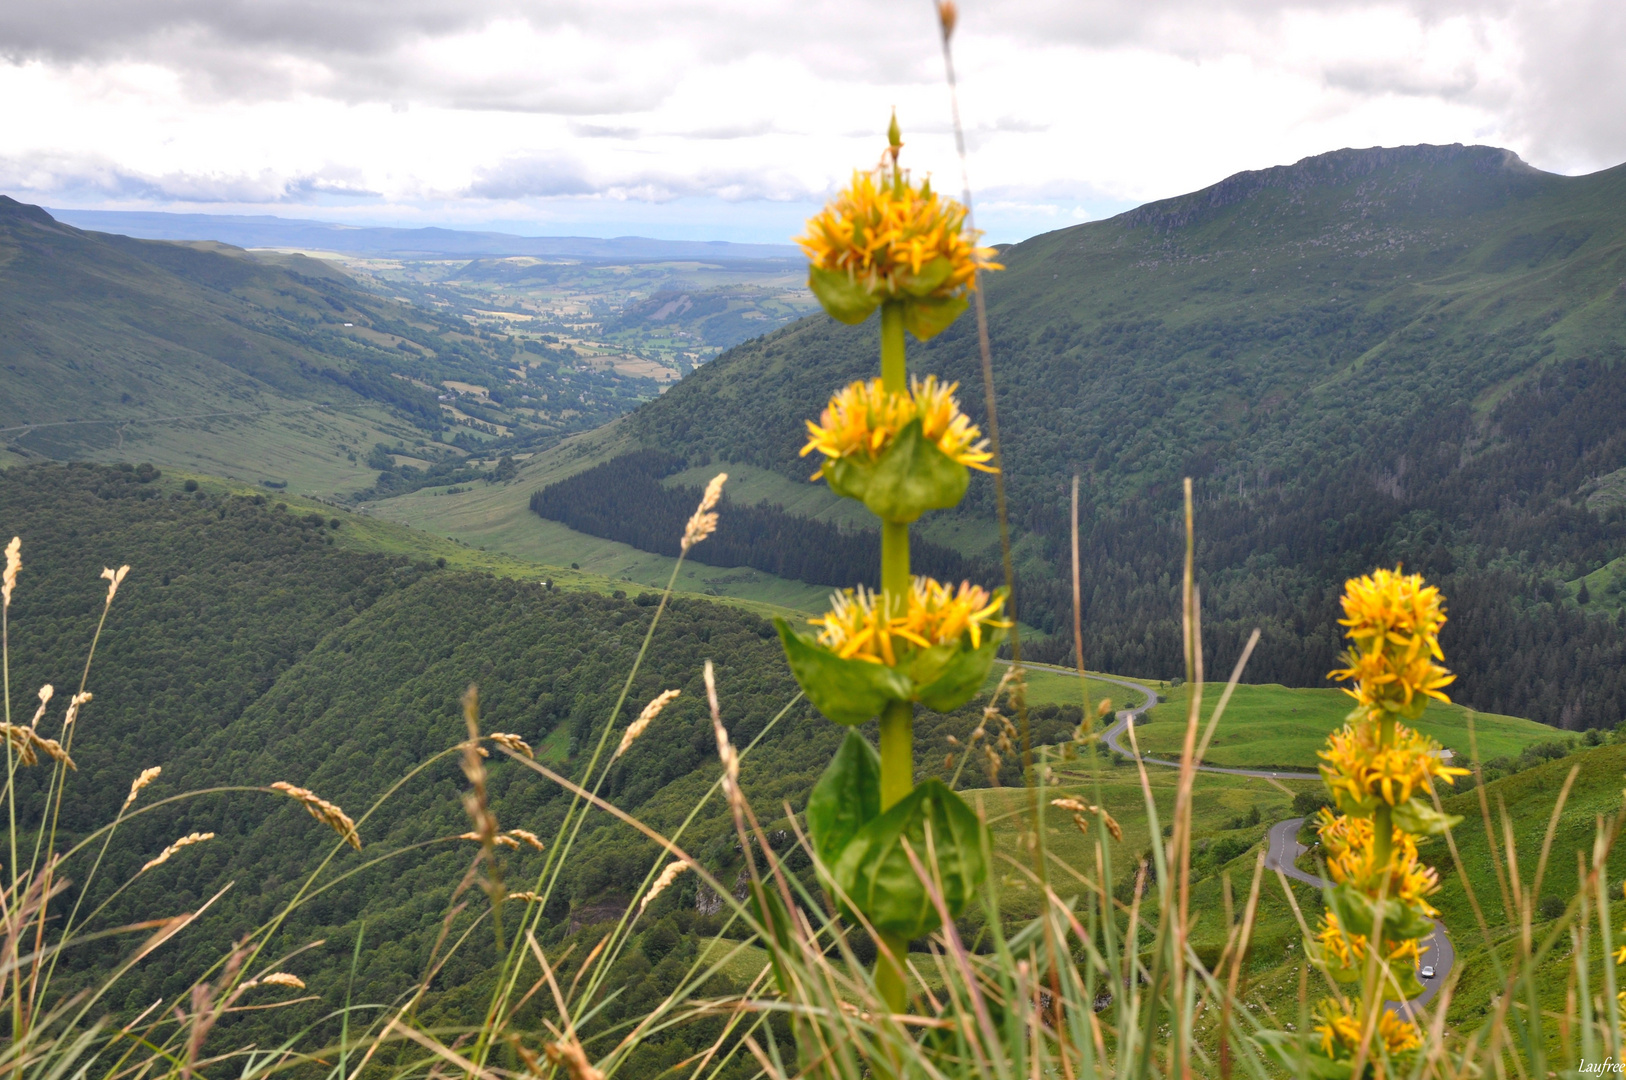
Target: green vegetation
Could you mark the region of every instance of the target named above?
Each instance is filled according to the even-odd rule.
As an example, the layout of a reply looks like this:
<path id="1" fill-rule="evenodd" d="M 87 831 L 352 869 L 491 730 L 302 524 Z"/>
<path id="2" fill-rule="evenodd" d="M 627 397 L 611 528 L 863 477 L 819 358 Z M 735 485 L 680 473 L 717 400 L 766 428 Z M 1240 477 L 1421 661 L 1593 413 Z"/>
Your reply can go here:
<path id="1" fill-rule="evenodd" d="M 1581 489 L 1626 465 L 1618 417 L 1626 408 L 1626 372 L 1613 316 L 1626 266 L 1625 167 L 1576 178 L 1539 173 L 1490 148 L 1427 147 L 1332 153 L 1284 168 L 1240 175 L 1204 191 L 1032 239 L 1001 252 L 1008 271 L 989 277 L 988 300 L 1018 555 L 1032 578 L 1066 579 L 1066 488 L 1074 471 L 1083 474 L 1087 657 L 1108 670 L 1166 679 L 1179 671 L 1173 487 L 1183 474 L 1197 477 L 1208 643 L 1231 656 L 1256 624 L 1265 634 L 1249 678 L 1313 687 L 1333 665 L 1337 589 L 1348 575 L 1399 562 L 1441 584 L 1453 608 L 1445 639 L 1464 704 L 1571 728 L 1618 724 L 1626 688 L 1626 628 L 1559 602 L 1562 585 L 1626 555 L 1626 509 L 1606 498 L 1585 505 Z M 817 316 L 734 348 L 616 426 L 616 440 L 718 463 L 744 463 L 800 482 L 802 427 L 840 383 L 866 375 L 875 326 L 844 327 Z M 961 380 L 963 404 L 975 415 L 981 403 L 974 329 L 963 322 L 919 348 L 917 365 Z M 987 554 L 992 485 L 980 479 L 967 499 L 966 553 Z M 1065 607 L 1033 596 L 1023 618 L 1046 631 L 1065 624 Z"/>
<path id="2" fill-rule="evenodd" d="M 1342 727 L 1351 707 L 1349 696 L 1334 688 L 1288 688 L 1277 685 L 1238 685 L 1204 760 L 1219 766 L 1314 770 L 1328 734 Z M 1475 713 L 1473 719 L 1480 761 L 1502 756 L 1517 757 L 1526 747 L 1554 739 L 1553 728 L 1521 718 Z M 1148 755 L 1179 758 L 1190 688 L 1182 686 L 1158 691 L 1168 701 L 1151 709 L 1149 723 L 1136 729 L 1139 746 Z M 1414 726 L 1450 749 L 1464 762 L 1472 757 L 1465 708 L 1434 703 Z M 1204 719 L 1213 708 L 1215 689 L 1205 690 Z"/>

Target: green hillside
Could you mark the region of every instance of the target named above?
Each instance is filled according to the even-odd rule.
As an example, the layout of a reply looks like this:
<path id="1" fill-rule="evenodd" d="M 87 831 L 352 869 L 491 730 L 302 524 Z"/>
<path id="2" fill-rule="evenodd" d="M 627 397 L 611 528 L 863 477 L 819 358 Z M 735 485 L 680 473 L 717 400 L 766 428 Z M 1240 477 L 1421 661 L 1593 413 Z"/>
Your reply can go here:
<path id="1" fill-rule="evenodd" d="M 1183 474 L 1198 479 L 1198 530 L 1209 650 L 1227 664 L 1254 625 L 1265 635 L 1246 677 L 1291 686 L 1321 686 L 1335 656 L 1336 597 L 1344 577 L 1399 561 L 1441 583 L 1453 606 L 1444 641 L 1463 704 L 1567 727 L 1612 726 L 1626 718 L 1626 632 L 1614 593 L 1580 606 L 1576 581 L 1626 554 L 1626 506 L 1609 494 L 1626 459 L 1626 341 L 1621 332 L 1626 272 L 1626 166 L 1579 178 L 1542 173 L 1495 148 L 1457 146 L 1338 151 L 1023 242 L 1001 252 L 1007 270 L 988 279 L 990 329 L 1028 623 L 1048 630 L 1071 622 L 1065 589 L 1067 486 L 1075 471 L 1084 477 L 1085 649 L 1093 666 L 1161 679 L 1179 672 L 1177 486 Z M 801 425 L 843 381 L 872 374 L 875 326 L 843 327 L 820 315 L 732 349 L 576 452 L 654 447 L 721 467 L 742 463 L 805 484 Z M 968 317 L 926 345 L 911 343 L 911 367 L 961 380 L 964 407 L 981 414 L 975 326 Z M 979 477 L 967 499 L 961 545 L 973 555 L 988 551 L 992 483 Z M 533 490 L 565 463 L 547 456 L 516 485 Z"/>
<path id="2" fill-rule="evenodd" d="M 415 487 L 417 474 L 439 467 L 447 483 L 490 473 L 498 451 L 550 445 L 566 434 L 599 425 L 655 393 L 654 381 L 587 368 L 557 345 L 474 329 L 469 323 L 368 290 L 323 261 L 296 255 L 253 253 L 219 244 L 142 241 L 73 229 L 40 209 L 0 196 L 0 439 L 12 456 L 149 461 L 332 496 L 381 485 L 399 491 Z M 377 446 L 400 456 L 379 462 Z"/>

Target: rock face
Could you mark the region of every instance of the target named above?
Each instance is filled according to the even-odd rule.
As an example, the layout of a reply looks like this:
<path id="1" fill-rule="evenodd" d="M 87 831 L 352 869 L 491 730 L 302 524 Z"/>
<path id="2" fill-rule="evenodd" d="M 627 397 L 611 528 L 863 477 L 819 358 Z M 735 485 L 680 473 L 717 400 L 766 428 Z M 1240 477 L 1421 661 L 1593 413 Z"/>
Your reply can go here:
<path id="1" fill-rule="evenodd" d="M 1529 166 L 1512 151 L 1494 147 L 1455 144 L 1339 150 L 1302 159 L 1294 164 L 1238 173 L 1199 191 L 1143 205 L 1115 219 L 1131 227 L 1147 227 L 1161 232 L 1201 223 L 1218 211 L 1250 200 L 1269 190 L 1298 193 L 1318 188 L 1357 186 L 1368 199 L 1437 202 L 1442 171 L 1454 181 L 1463 202 L 1484 210 L 1486 197 L 1499 201 L 1544 190 L 1547 182 L 1559 178 Z"/>

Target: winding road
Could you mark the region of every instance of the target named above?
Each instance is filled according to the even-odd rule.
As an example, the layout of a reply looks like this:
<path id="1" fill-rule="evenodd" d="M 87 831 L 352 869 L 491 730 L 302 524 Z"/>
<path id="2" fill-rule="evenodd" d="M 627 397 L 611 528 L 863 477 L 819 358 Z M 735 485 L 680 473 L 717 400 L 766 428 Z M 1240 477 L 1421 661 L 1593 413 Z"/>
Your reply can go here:
<path id="1" fill-rule="evenodd" d="M 1435 919 L 1433 934 L 1419 942 L 1424 964 L 1434 966 L 1434 976 L 1424 981 L 1424 993 L 1405 1002 L 1387 1001 L 1385 1007 L 1412 1018 L 1435 997 L 1455 962 L 1455 952 L 1443 924 Z M 1301 817 L 1278 822 L 1269 829 L 1265 867 L 1318 889 L 1324 889 L 1332 883 L 1296 867 L 1296 860 L 1308 850 L 1297 842 L 1297 835 L 1305 819 Z M 1090 673 L 1089 680 L 1113 684 L 1141 693 L 1143 701 L 1115 714 L 1115 721 L 1104 734 L 1108 747 L 1122 756 L 1134 759 L 1136 754 L 1120 741 L 1128 728 L 1158 702 L 1156 694 L 1141 684 L 1124 679 Z M 1196 767 L 1201 771 L 1267 779 L 1321 780 L 1320 773 L 1242 769 L 1200 764 Z M 1077 676 L 1077 670 L 1053 665 L 1029 663 L 1027 667 Z M 1178 769 L 1180 762 L 1141 755 L 1139 761 Z"/>

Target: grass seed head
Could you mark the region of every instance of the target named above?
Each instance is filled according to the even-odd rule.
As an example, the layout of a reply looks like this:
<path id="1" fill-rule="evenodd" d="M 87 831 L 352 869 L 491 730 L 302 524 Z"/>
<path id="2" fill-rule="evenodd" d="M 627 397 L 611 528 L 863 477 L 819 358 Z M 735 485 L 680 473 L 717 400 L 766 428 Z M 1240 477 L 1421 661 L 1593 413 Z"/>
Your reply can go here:
<path id="1" fill-rule="evenodd" d="M 147 786 L 161 774 L 161 766 L 154 766 L 142 771 L 132 783 L 124 805 L 127 807 L 136 801 L 139 792 Z"/>
<path id="2" fill-rule="evenodd" d="M 340 807 L 319 797 L 312 792 L 283 781 L 278 781 L 271 785 L 272 789 L 299 801 L 315 819 L 329 826 L 348 844 L 359 851 L 362 844 L 354 822 Z"/>
<path id="3" fill-rule="evenodd" d="M 109 582 L 106 600 L 107 605 L 111 604 L 118 588 L 128 573 L 130 568 L 128 565 L 123 565 L 115 571 L 111 568 L 104 568 L 100 576 Z"/>
<path id="4" fill-rule="evenodd" d="M 516 734 L 500 732 L 493 732 L 490 736 L 493 742 L 512 752 L 534 760 L 534 753 L 532 747 L 522 738 Z"/>
<path id="5" fill-rule="evenodd" d="M 282 986 L 301 990 L 306 988 L 306 983 L 298 977 L 290 973 L 284 972 L 274 972 L 249 982 L 246 986 L 266 985 Z"/>
<path id="6" fill-rule="evenodd" d="M 9 608 L 15 588 L 18 574 L 21 568 L 20 549 L 20 537 L 14 536 L 5 549 L 5 565 L 2 579 L 0 579 L 0 598 L 4 598 L 2 607 Z"/>
<path id="7" fill-rule="evenodd" d="M 718 516 L 714 509 L 719 501 L 723 485 L 728 478 L 728 473 L 719 473 L 708 484 L 698 507 L 686 524 L 681 543 L 681 550 L 686 553 L 691 547 L 707 538 L 716 530 L 718 523 Z"/>
<path id="8" fill-rule="evenodd" d="M 54 693 L 54 688 L 52 684 L 44 684 L 38 692 L 39 705 L 30 723 L 30 728 L 37 728 L 38 722 L 43 718 L 47 705 Z"/>
<path id="9" fill-rule="evenodd" d="M 648 907 L 651 902 L 670 886 L 681 873 L 689 868 L 689 864 L 681 860 L 675 860 L 667 865 L 652 886 L 641 902 L 639 908 L 640 915 Z"/>
<path id="10" fill-rule="evenodd" d="M 142 873 L 168 861 L 170 857 L 183 848 L 207 841 L 214 838 L 216 834 L 212 832 L 202 833 L 194 832 L 179 839 L 167 847 L 156 857 L 144 864 L 138 873 Z"/>
<path id="11" fill-rule="evenodd" d="M 680 695 L 680 690 L 672 689 L 663 692 L 647 704 L 640 714 L 626 730 L 612 760 L 619 758 L 645 730 L 666 706 Z"/>

